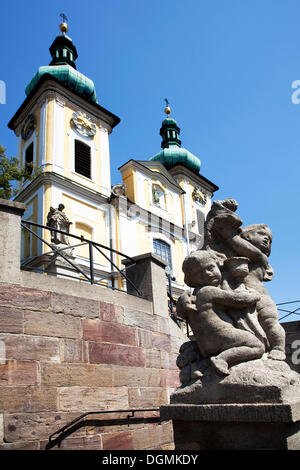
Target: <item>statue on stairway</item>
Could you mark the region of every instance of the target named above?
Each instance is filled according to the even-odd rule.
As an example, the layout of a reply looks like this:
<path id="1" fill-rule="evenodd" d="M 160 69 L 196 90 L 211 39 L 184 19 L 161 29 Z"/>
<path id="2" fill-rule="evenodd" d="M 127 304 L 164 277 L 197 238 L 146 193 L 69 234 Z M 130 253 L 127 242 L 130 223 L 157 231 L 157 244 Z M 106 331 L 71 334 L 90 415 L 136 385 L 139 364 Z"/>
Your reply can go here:
<path id="1" fill-rule="evenodd" d="M 241 219 L 236 213 L 238 205 L 234 199 L 230 198 L 223 201 L 215 201 L 207 217 L 205 228 L 205 239 L 203 248 L 192 252 L 183 262 L 183 269 L 186 285 L 192 288 L 184 292 L 177 303 L 176 314 L 187 321 L 193 333 L 193 338 L 182 345 L 177 361 L 183 388 L 195 383 L 203 395 L 204 385 L 215 383 L 215 390 L 223 384 L 244 382 L 247 374 L 254 380 L 265 382 L 274 373 L 278 379 L 293 374 L 285 362 L 285 332 L 279 322 L 277 308 L 263 283 L 272 279 L 273 272 L 268 259 L 271 251 L 272 235 L 270 228 L 264 224 L 254 224 L 243 228 Z M 182 390 L 178 389 L 173 396 L 174 402 L 182 400 Z M 188 394 L 188 386 L 184 393 Z"/>

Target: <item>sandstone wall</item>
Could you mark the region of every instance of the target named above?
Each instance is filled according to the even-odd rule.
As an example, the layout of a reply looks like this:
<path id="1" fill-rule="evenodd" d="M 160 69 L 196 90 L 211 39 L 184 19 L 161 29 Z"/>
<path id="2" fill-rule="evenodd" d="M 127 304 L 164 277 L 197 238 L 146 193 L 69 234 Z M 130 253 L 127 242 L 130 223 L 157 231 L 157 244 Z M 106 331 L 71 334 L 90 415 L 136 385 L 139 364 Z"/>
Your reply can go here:
<path id="1" fill-rule="evenodd" d="M 178 372 L 176 365 L 177 351 L 184 338 L 181 332 L 171 319 L 153 314 L 151 302 L 99 287 L 87 285 L 80 286 L 86 295 L 65 294 L 76 281 L 53 279 L 47 290 L 31 287 L 47 283 L 44 275 L 23 272 L 23 285 L 0 284 L 0 343 L 6 350 L 0 366 L 0 449 L 44 449 L 49 435 L 85 411 L 116 410 L 135 408 L 152 408 L 168 403 L 168 398 L 173 388 L 179 385 Z M 154 411 L 144 415 L 149 421 L 122 425 L 117 421 L 128 417 L 124 413 L 86 418 L 97 425 L 87 425 L 70 434 L 61 444 L 62 449 L 118 449 L 171 448 L 173 440 L 171 422 L 155 423 L 151 417 L 158 416 Z M 115 419 L 111 425 L 107 419 Z M 60 287 L 54 291 L 55 283 Z M 106 420 L 102 426 L 100 419 Z M 137 412 L 136 417 L 144 416 Z"/>

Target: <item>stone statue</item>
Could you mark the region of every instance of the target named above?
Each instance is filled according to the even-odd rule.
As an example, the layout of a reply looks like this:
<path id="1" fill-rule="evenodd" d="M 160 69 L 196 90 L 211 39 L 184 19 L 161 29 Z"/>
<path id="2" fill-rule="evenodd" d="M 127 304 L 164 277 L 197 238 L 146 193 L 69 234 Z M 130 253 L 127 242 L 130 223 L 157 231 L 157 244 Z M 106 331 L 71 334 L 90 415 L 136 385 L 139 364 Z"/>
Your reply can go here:
<path id="1" fill-rule="evenodd" d="M 154 185 L 152 187 L 152 200 L 153 204 L 158 205 L 160 205 L 160 200 L 158 188 Z"/>
<path id="2" fill-rule="evenodd" d="M 113 195 L 116 196 L 126 196 L 127 186 L 126 184 L 119 184 L 121 183 L 114 185 L 111 190 Z"/>
<path id="3" fill-rule="evenodd" d="M 59 230 L 69 233 L 69 228 L 72 223 L 69 220 L 64 212 L 65 205 L 59 204 L 57 209 L 51 207 L 47 216 L 47 226 Z M 69 245 L 68 236 L 55 231 L 51 231 L 51 242 L 57 245 L 63 244 L 64 245 Z"/>
<path id="4" fill-rule="evenodd" d="M 182 386 L 172 396 L 172 403 L 213 403 L 211 393 L 216 394 L 215 400 L 226 401 L 227 386 L 239 393 L 243 390 L 244 396 L 235 398 L 242 403 L 248 391 L 247 401 L 251 400 L 251 385 L 256 390 L 259 384 L 263 394 L 268 392 L 271 383 L 288 386 L 299 381 L 285 362 L 285 333 L 278 320 L 277 308 L 263 283 L 272 279 L 273 272 L 268 260 L 271 250 L 272 234 L 268 226 L 263 224 L 255 224 L 243 228 L 241 219 L 236 213 L 238 205 L 234 199 L 230 198 L 223 201 L 215 201 L 207 217 L 205 229 L 205 239 L 203 249 L 192 252 L 184 261 L 182 269 L 185 275 L 185 283 L 194 290 L 186 290 L 177 303 L 176 312 L 181 318 L 186 319 L 193 333 L 193 339 L 183 344 L 177 360 Z"/>
<path id="5" fill-rule="evenodd" d="M 202 357 L 210 359 L 212 365 L 221 375 L 229 375 L 228 368 L 233 364 L 261 357 L 265 351 L 263 344 L 253 333 L 245 330 L 237 331 L 235 317 L 239 318 L 241 310 L 256 304 L 261 295 L 250 289 L 222 289 L 221 261 L 212 251 L 202 250 L 191 254 L 183 263 L 183 270 L 185 274 L 185 282 L 189 285 L 197 286 L 193 293 L 187 292 L 181 297 L 176 307 L 176 311 L 182 318 L 186 318 L 191 327 Z M 233 315 L 233 319 L 227 314 L 228 308 Z"/>
<path id="6" fill-rule="evenodd" d="M 242 221 L 235 213 L 237 206 L 236 200 L 231 199 L 223 201 L 214 201 L 207 225 L 206 240 L 204 246 L 208 249 L 220 251 L 228 255 L 239 256 L 244 256 L 249 258 L 249 274 L 244 278 L 245 286 L 256 290 L 260 295 L 260 299 L 257 304 L 256 308 L 259 321 L 266 334 L 270 344 L 270 351 L 269 356 L 274 359 L 285 360 L 285 334 L 283 329 L 278 322 L 278 312 L 276 306 L 262 282 L 271 280 L 273 271 L 269 265 L 268 258 L 271 250 L 272 234 L 268 226 L 264 224 L 254 224 L 244 228 L 240 228 Z"/>

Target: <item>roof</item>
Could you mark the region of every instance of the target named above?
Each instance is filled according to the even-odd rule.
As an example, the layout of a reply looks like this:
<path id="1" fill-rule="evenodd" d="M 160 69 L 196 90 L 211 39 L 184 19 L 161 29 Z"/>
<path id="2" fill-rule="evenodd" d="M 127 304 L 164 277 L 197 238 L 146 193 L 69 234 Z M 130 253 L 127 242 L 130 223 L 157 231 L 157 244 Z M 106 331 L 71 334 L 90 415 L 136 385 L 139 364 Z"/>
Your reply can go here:
<path id="1" fill-rule="evenodd" d="M 30 82 L 27 86 L 25 90 L 27 97 L 35 87 L 41 78 L 46 74 L 51 75 L 68 88 L 77 93 L 89 101 L 97 102 L 96 92 L 95 87 L 93 81 L 78 71 L 73 67 L 68 64 L 61 65 L 55 65 L 41 66 L 36 73 Z"/>
<path id="2" fill-rule="evenodd" d="M 72 90 L 67 86 L 60 81 L 54 76 L 50 74 L 46 73 L 40 78 L 30 92 L 8 124 L 8 127 L 13 130 L 15 129 L 15 122 L 26 108 L 36 94 L 43 86 L 47 81 L 52 82 L 52 86 L 53 85 L 59 84 L 61 88 L 70 91 L 76 95 L 82 98 L 82 95 L 76 90 Z M 120 118 L 93 101 L 89 101 L 89 106 L 99 112 L 99 111 L 104 114 L 110 118 L 110 125 L 112 129 L 120 122 Z M 51 89 L 53 90 L 53 86 Z"/>

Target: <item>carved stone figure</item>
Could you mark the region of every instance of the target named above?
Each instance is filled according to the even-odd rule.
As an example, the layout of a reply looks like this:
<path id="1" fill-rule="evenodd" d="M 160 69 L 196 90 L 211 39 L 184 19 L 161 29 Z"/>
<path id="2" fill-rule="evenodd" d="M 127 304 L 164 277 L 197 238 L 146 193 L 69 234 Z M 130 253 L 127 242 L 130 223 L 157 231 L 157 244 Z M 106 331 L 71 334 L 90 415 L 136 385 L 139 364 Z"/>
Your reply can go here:
<path id="1" fill-rule="evenodd" d="M 158 205 L 160 205 L 160 201 L 159 192 L 158 188 L 154 185 L 152 187 L 152 200 L 153 204 Z"/>
<path id="2" fill-rule="evenodd" d="M 176 307 L 177 314 L 188 321 L 193 333 L 193 339 L 182 346 L 177 360 L 182 386 L 172 395 L 171 402 L 199 403 L 226 402 L 228 390 L 243 391 L 243 396 L 236 397 L 237 402 L 251 401 L 251 388 L 257 391 L 259 385 L 262 398 L 267 400 L 271 393 L 270 384 L 281 389 L 286 388 L 291 395 L 296 386 L 299 395 L 299 378 L 284 361 L 285 357 L 285 333 L 278 320 L 277 308 L 263 283 L 272 279 L 273 271 L 268 260 L 271 251 L 272 233 L 266 224 L 258 224 L 242 227 L 242 220 L 236 213 L 239 204 L 231 198 L 223 201 L 215 201 L 207 217 L 205 229 L 205 241 L 202 249 L 192 252 L 184 261 L 182 269 L 185 275 L 185 283 L 195 290 L 187 290 L 180 298 Z M 217 395 L 210 402 L 212 392 Z"/>
<path id="3" fill-rule="evenodd" d="M 51 207 L 47 216 L 47 226 L 59 230 L 69 233 L 69 228 L 72 223 L 69 220 L 63 210 L 64 210 L 65 206 L 60 203 L 57 209 Z M 70 245 L 67 235 L 57 232 L 53 230 L 51 233 L 51 242 L 57 245 L 61 244 L 66 245 Z"/>
<path id="4" fill-rule="evenodd" d="M 113 186 L 112 187 L 112 194 L 116 196 L 126 196 L 126 192 L 127 188 L 126 184 L 117 184 Z"/>
<path id="5" fill-rule="evenodd" d="M 192 329 L 202 357 L 210 359 L 212 365 L 221 375 L 229 375 L 228 368 L 233 364 L 261 357 L 265 351 L 263 343 L 251 332 L 244 330 L 238 330 L 234 324 L 236 322 L 227 313 L 228 309 L 238 320 L 243 309 L 256 304 L 260 297 L 254 290 L 246 289 L 229 289 L 225 290 L 221 288 L 222 275 L 221 271 L 222 261 L 212 251 L 205 250 L 192 253 L 183 263 L 183 270 L 185 274 L 185 282 L 189 285 L 197 286 L 192 295 L 188 290 L 180 299 L 176 307 L 177 313 L 182 317 L 187 319 Z"/>

